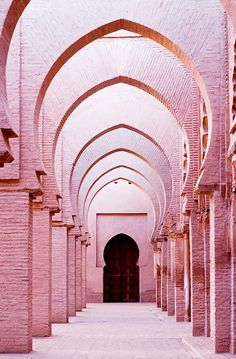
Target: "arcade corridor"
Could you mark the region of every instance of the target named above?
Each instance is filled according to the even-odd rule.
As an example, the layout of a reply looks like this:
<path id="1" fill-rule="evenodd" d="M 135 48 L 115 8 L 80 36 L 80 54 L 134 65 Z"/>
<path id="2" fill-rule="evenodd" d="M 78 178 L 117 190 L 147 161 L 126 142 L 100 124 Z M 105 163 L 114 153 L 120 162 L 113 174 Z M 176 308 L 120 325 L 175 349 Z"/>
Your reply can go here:
<path id="1" fill-rule="evenodd" d="M 224 358 L 236 356 L 236 0 L 0 0 L 0 358 L 71 359 L 120 359 L 215 358 Z"/>

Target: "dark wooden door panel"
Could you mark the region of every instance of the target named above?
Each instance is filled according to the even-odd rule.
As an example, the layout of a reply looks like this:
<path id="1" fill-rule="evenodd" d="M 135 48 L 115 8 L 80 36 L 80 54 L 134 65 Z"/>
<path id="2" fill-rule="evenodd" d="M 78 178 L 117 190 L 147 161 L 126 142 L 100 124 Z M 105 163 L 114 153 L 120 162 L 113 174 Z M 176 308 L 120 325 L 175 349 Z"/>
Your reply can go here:
<path id="1" fill-rule="evenodd" d="M 104 268 L 104 302 L 135 302 L 139 301 L 139 268 L 136 264 L 139 256 L 139 251 L 135 241 L 131 238 L 121 233 L 120 235 L 113 237 L 108 243 L 104 251 L 104 257 L 106 264 Z"/>

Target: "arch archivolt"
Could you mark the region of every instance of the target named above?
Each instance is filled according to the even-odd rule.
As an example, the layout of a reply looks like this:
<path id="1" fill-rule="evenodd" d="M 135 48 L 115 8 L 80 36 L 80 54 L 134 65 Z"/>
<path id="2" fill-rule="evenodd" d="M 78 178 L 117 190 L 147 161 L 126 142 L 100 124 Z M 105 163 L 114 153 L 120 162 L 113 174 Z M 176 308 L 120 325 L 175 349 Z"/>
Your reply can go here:
<path id="1" fill-rule="evenodd" d="M 125 168 L 121 168 L 117 169 L 112 169 L 107 173 L 103 175 L 93 187 L 90 192 L 84 204 L 84 220 L 85 226 L 88 222 L 88 214 L 92 203 L 94 199 L 101 189 L 105 187 L 106 185 L 115 181 L 119 181 L 120 178 L 127 181 L 127 185 L 131 185 L 128 182 L 137 186 L 149 197 L 152 203 L 154 216 L 155 220 L 154 225 L 152 236 L 153 237 L 149 239 L 156 239 L 158 234 L 158 229 L 160 229 L 160 225 L 158 228 L 158 224 L 160 223 L 160 204 L 159 200 L 155 191 L 149 182 L 142 176 L 136 172 L 132 170 Z"/>
<path id="2" fill-rule="evenodd" d="M 166 192 L 167 202 L 170 203 L 172 195 L 172 182 L 171 173 L 168 169 L 168 165 L 163 159 L 162 155 L 158 155 L 157 151 L 153 149 L 153 144 L 149 143 L 141 136 L 131 132 L 126 133 L 127 130 L 122 128 L 120 129 L 114 130 L 114 133 L 104 135 L 108 139 L 102 137 L 94 142 L 92 147 L 90 146 L 83 154 L 78 162 L 78 164 L 75 168 L 71 178 L 71 193 L 76 193 L 78 187 L 78 191 L 81 184 L 89 171 L 97 162 L 102 160 L 110 154 L 114 152 L 121 152 L 123 147 L 127 151 L 133 153 L 141 154 L 140 157 L 143 158 L 153 166 L 162 179 Z M 75 210 L 76 207 L 75 197 L 71 199 Z M 107 145 L 105 151 L 100 144 L 105 142 Z M 91 160 L 90 152 L 93 153 L 93 160 Z M 117 143 L 121 137 L 123 143 Z M 125 144 L 126 140 L 125 139 L 126 135 L 128 136 L 126 146 Z M 122 131 L 120 135 L 115 131 Z M 94 158 L 94 153 L 96 153 L 97 159 Z M 170 187 L 167 187 L 168 183 Z M 146 148 L 142 151 L 145 146 Z"/>
<path id="3" fill-rule="evenodd" d="M 59 3 L 51 2 L 45 5 L 49 14 L 57 14 L 58 25 L 63 23 L 59 18 L 66 13 L 69 21 L 67 25 L 74 27 L 75 21 L 72 16 L 77 16 L 76 21 L 77 26 L 75 31 L 69 32 L 70 38 L 58 38 L 55 49 L 49 46 L 46 51 L 49 39 L 37 37 L 39 47 L 37 56 L 47 57 L 43 71 L 35 85 L 42 84 L 40 89 L 33 91 L 38 97 L 35 113 L 36 117 L 40 112 L 41 105 L 48 88 L 58 72 L 75 53 L 91 42 L 110 32 L 113 32 L 122 28 L 139 33 L 143 37 L 148 38 L 158 43 L 172 52 L 173 56 L 180 60 L 187 68 L 195 79 L 206 104 L 208 111 L 209 119 L 211 120 L 211 110 L 210 101 L 214 104 L 213 97 L 217 94 L 210 90 L 212 82 L 210 79 L 215 78 L 214 85 L 221 80 L 219 77 L 219 68 L 216 68 L 215 63 L 221 64 L 220 57 L 218 62 L 216 58 L 208 58 L 208 62 L 209 68 L 207 72 L 203 72 L 203 61 L 205 53 L 211 53 L 215 47 L 217 42 L 219 43 L 224 31 L 222 24 L 223 10 L 221 5 L 212 0 L 207 4 L 198 5 L 198 12 L 195 14 L 201 14 L 200 18 L 196 18 L 190 34 L 188 29 L 184 26 L 184 20 L 181 16 L 179 31 L 170 31 L 171 26 L 167 26 L 172 16 L 168 17 L 168 8 L 165 21 L 165 25 L 162 21 L 158 2 L 152 3 L 153 9 L 159 10 L 153 12 L 151 18 L 144 18 L 145 9 L 141 6 L 138 10 L 134 4 L 130 5 L 130 20 L 125 19 L 119 12 L 119 20 L 113 20 L 116 16 L 116 9 L 110 9 L 109 13 L 104 14 L 103 22 L 107 22 L 106 25 L 99 23 L 99 19 L 95 18 L 92 22 L 95 29 L 86 28 L 86 23 L 81 22 L 82 25 L 78 26 L 78 14 L 82 14 L 85 10 L 86 4 L 83 9 L 76 2 L 71 0 L 70 5 L 67 9 L 61 8 Z M 31 20 L 34 25 L 28 35 L 27 41 L 32 44 L 35 43 L 36 34 L 40 34 L 40 29 L 48 27 L 47 20 L 39 16 L 38 8 L 35 2 L 31 2 L 22 16 L 23 20 L 30 26 Z M 175 6 L 175 2 L 170 0 L 168 4 L 172 14 L 176 10 L 176 17 L 180 14 L 188 17 L 188 11 L 181 12 Z M 215 25 L 219 22 L 218 32 L 218 36 L 210 35 L 206 29 L 211 26 Z M 202 36 L 198 36 L 197 40 L 187 44 L 185 40 L 187 32 L 194 37 L 200 30 Z M 207 31 L 208 41 L 204 41 L 204 31 Z M 200 22 L 203 18 L 206 26 L 201 27 Z M 22 12 L 27 3 L 22 1 Z M 13 21 L 13 30 L 18 20 L 16 16 L 16 22 Z M 216 117 L 218 109 L 214 108 L 213 110 Z M 74 42 L 70 35 L 74 34 Z M 25 53 L 26 61 L 29 54 Z M 75 11 L 78 5 L 80 11 Z M 12 37 L 10 32 L 9 41 Z"/>
<path id="4" fill-rule="evenodd" d="M 91 192 L 94 191 L 95 186 L 99 186 L 100 180 L 105 176 L 109 174 L 115 170 L 128 170 L 140 176 L 151 185 L 155 193 L 158 200 L 159 206 L 158 212 L 161 213 L 161 207 L 165 207 L 165 196 L 164 187 L 162 192 L 156 190 L 162 187 L 161 186 L 160 178 L 156 176 L 156 173 L 145 162 L 141 160 L 137 157 L 132 155 L 130 157 L 130 161 L 126 161 L 121 164 L 117 164 L 115 167 L 113 162 L 111 168 L 110 157 L 115 157 L 111 155 L 105 158 L 102 162 L 98 162 L 91 170 L 87 175 L 82 184 L 80 190 L 78 194 L 79 214 L 79 218 L 86 218 L 87 208 L 87 203 L 89 203 L 91 198 Z M 95 167 L 96 177 L 91 178 L 91 173 Z M 129 153 L 125 153 L 125 155 L 129 157 Z M 119 157 L 116 158 L 120 161 L 117 163 L 121 163 Z M 147 173 L 142 169 L 147 169 Z M 117 152 L 116 155 L 121 153 Z M 108 162 L 107 164 L 103 162 Z M 138 164 L 138 168 L 136 167 Z"/>
<path id="5" fill-rule="evenodd" d="M 166 199 L 166 194 L 164 186 L 163 181 L 160 176 L 155 169 L 150 166 L 146 161 L 138 156 L 138 154 L 128 152 L 124 149 L 125 150 L 113 152 L 109 154 L 94 164 L 91 168 L 87 173 L 82 182 L 80 188 L 78 192 L 78 214 L 80 223 L 84 226 L 86 226 L 86 222 L 84 213 L 86 213 L 85 208 L 86 202 L 88 202 L 88 198 L 91 190 L 98 180 L 108 173 L 113 169 L 115 164 L 119 164 L 114 168 L 123 168 L 125 163 L 127 166 L 124 168 L 130 168 L 141 176 L 152 185 L 156 194 L 159 204 L 159 224 L 161 223 L 168 206 Z M 120 162 L 123 165 L 119 165 Z M 96 179 L 94 182 L 94 177 Z"/>

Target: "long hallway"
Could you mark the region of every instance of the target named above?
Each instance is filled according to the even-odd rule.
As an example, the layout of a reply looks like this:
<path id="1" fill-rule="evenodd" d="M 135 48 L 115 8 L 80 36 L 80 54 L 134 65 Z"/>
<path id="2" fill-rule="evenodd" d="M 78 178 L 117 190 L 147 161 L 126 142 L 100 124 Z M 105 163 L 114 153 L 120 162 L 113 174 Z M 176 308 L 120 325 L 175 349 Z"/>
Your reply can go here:
<path id="1" fill-rule="evenodd" d="M 214 354 L 206 340 L 191 337 L 191 323 L 182 322 L 177 324 L 174 317 L 169 317 L 153 304 L 147 303 L 106 303 L 101 304 L 88 304 L 86 309 L 71 318 L 69 324 L 53 324 L 53 335 L 48 338 L 35 338 L 33 342 L 33 351 L 29 354 L 6 354 L 1 355 L 1 359 L 24 359 L 28 358 L 39 359 L 156 359 L 183 359 L 202 358 L 206 359 L 219 358 L 232 358 L 231 354 Z"/>
<path id="2" fill-rule="evenodd" d="M 0 0 L 0 359 L 29 358 L 41 359 L 122 358 L 145 359 L 184 358 L 230 358 L 236 355 L 236 0 Z"/>

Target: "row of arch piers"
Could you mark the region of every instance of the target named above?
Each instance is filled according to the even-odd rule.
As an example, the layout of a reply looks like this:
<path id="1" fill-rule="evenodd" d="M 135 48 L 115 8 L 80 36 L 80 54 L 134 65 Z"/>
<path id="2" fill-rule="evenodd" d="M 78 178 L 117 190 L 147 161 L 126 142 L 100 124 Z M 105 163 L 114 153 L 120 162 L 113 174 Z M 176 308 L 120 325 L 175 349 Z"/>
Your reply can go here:
<path id="1" fill-rule="evenodd" d="M 236 143 L 236 7 L 233 0 L 176 1 L 172 0 L 110 1 L 53 0 L 49 1 L 5 0 L 0 3 L 0 353 L 30 353 L 33 349 L 33 338 L 53 336 L 53 323 L 70 323 L 70 317 L 80 316 L 89 302 L 104 303 L 153 302 L 163 315 L 173 317 L 176 322 L 191 322 L 191 345 L 197 337 L 202 337 L 202 342 L 209 343 L 209 356 L 218 353 L 236 354 L 236 247 L 235 243 Z"/>

